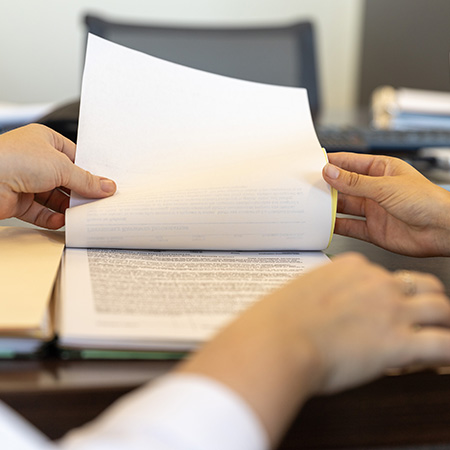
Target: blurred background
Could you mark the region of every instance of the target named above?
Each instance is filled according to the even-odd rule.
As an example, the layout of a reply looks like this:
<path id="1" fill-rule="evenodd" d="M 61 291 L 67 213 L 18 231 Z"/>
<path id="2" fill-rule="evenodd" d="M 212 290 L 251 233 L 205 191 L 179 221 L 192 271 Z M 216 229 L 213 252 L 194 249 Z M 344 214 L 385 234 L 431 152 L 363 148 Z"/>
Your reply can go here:
<path id="1" fill-rule="evenodd" d="M 446 173 L 450 171 L 450 94 L 449 90 L 450 2 L 446 0 L 192 0 L 84 0 L 72 1 L 50 0 L 15 0 L 2 8 L 0 16 L 0 123 L 3 103 L 6 119 L 14 123 L 14 107 L 42 103 L 53 108 L 79 99 L 87 30 L 84 17 L 89 14 L 114 22 L 172 27 L 279 27 L 307 20 L 313 25 L 316 86 L 308 91 L 317 90 L 318 106 L 311 104 L 317 125 L 365 126 L 357 129 L 318 129 L 319 139 L 328 151 L 340 150 L 385 152 L 414 151 L 424 148 L 446 148 L 445 153 L 432 153 L 431 160 L 442 159 Z M 277 60 L 277 54 L 269 56 L 264 43 L 258 57 L 267 59 L 264 75 L 276 66 L 278 72 L 288 72 L 286 60 L 298 58 L 294 54 L 285 56 L 283 64 Z M 171 47 L 181 54 L 189 45 L 182 39 Z M 194 52 L 210 62 L 217 55 L 213 51 L 206 56 L 195 47 Z M 71 117 L 77 117 L 78 108 L 70 110 Z M 55 121 L 43 120 L 48 126 L 55 126 Z M 426 154 L 419 157 L 429 162 L 430 156 Z M 75 125 L 69 137 L 75 136 Z"/>
<path id="2" fill-rule="evenodd" d="M 83 20 L 84 15 L 89 12 L 112 19 L 141 22 L 184 25 L 262 25 L 287 24 L 298 20 L 309 19 L 315 23 L 323 108 L 340 109 L 349 107 L 356 102 L 357 67 L 361 41 L 362 8 L 363 2 L 359 0 L 168 0 L 80 0 L 72 1 L 50 0 L 16 0 L 3 3 L 0 18 L 0 101 L 23 102 L 63 102 L 79 95 L 86 32 Z"/>

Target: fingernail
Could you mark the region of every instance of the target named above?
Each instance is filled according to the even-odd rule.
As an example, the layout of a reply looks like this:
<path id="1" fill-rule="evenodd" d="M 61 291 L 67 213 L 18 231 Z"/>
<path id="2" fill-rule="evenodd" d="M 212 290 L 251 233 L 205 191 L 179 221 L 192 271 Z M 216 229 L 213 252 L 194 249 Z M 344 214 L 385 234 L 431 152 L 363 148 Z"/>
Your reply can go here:
<path id="1" fill-rule="evenodd" d="M 339 177 L 340 173 L 339 169 L 335 166 L 328 163 L 327 163 L 324 169 L 325 172 L 328 177 L 332 179 L 336 179 Z"/>
<path id="2" fill-rule="evenodd" d="M 106 193 L 112 193 L 116 190 L 116 186 L 114 182 L 112 180 L 106 179 L 101 179 L 100 182 L 101 189 Z"/>

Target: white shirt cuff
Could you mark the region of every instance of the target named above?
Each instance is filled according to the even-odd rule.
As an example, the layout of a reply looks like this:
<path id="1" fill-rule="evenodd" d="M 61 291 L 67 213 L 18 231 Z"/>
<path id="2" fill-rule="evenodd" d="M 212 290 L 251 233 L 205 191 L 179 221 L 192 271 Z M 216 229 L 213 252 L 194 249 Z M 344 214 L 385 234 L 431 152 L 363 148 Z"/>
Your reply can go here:
<path id="1" fill-rule="evenodd" d="M 265 450 L 269 448 L 268 436 L 256 415 L 246 402 L 233 391 L 220 383 L 206 377 L 187 374 L 171 374 L 126 396 L 96 420 L 87 426 L 69 433 L 60 443 L 64 449 L 116 449 L 120 448 L 135 449 L 145 448 L 171 450 L 212 450 Z"/>

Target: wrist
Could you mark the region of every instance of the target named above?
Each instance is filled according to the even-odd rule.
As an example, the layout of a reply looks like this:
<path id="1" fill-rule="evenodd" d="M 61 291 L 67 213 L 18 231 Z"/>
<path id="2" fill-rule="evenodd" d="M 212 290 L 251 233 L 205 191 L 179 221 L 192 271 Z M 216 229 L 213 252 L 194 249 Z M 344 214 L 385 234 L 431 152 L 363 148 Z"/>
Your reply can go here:
<path id="1" fill-rule="evenodd" d="M 318 390 L 316 372 L 319 363 L 314 350 L 307 342 L 297 342 L 298 336 L 296 323 L 286 318 L 287 312 L 276 297 L 265 299 L 245 313 L 224 330 L 189 360 L 181 364 L 177 371 L 207 376 L 225 385 L 239 395 L 253 410 L 266 430 L 273 446 L 278 442 L 298 410 L 311 395 Z"/>

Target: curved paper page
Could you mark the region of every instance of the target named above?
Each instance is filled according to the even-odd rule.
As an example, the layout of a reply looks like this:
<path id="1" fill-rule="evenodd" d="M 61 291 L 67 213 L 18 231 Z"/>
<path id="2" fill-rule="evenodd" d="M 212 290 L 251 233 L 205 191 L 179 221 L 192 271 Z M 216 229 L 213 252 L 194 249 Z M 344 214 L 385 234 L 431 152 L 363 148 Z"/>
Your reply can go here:
<path id="1" fill-rule="evenodd" d="M 273 86 L 244 81 L 207 73 L 157 59 L 89 35 L 82 93 L 76 163 L 91 172 L 114 179 L 120 190 L 113 198 L 92 202 L 77 198 L 72 199 L 72 207 L 67 211 L 66 240 L 68 246 L 121 248 L 278 250 L 285 249 L 318 250 L 327 247 L 333 223 L 331 190 L 321 177 L 321 170 L 327 159 L 315 135 L 305 89 Z"/>

